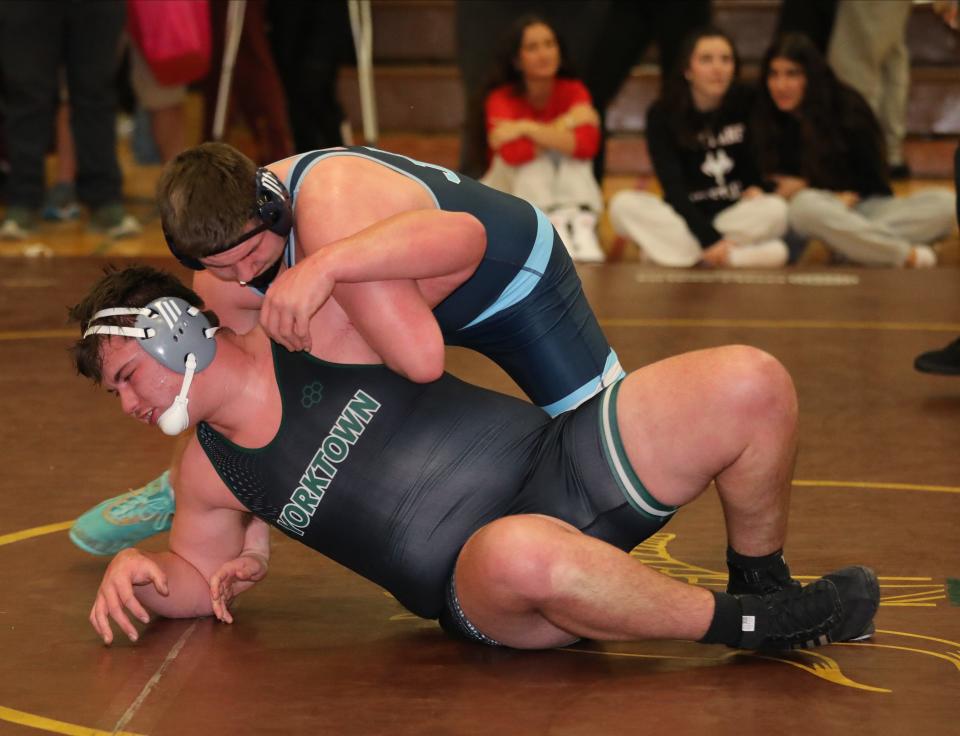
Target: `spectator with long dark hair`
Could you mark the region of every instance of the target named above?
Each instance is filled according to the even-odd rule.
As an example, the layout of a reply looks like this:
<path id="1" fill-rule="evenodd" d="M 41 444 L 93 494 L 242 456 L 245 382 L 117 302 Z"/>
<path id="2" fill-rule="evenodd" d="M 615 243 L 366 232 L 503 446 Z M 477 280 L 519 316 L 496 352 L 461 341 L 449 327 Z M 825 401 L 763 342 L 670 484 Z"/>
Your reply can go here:
<path id="1" fill-rule="evenodd" d="M 592 262 L 604 261 L 604 255 L 596 236 L 597 221 L 602 208 L 602 195 L 592 172 L 592 159 L 597 154 L 599 143 L 598 116 L 586 87 L 577 79 L 567 64 L 563 47 L 554 29 L 539 16 L 525 15 L 516 21 L 505 36 L 493 74 L 484 89 L 487 133 L 492 164 L 482 180 L 485 184 L 527 200 L 547 214 L 574 260 Z"/>
<path id="2" fill-rule="evenodd" d="M 647 143 L 654 169 L 663 189 L 663 200 L 650 192 L 622 191 L 610 203 L 610 218 L 616 232 L 633 240 L 652 261 L 662 266 L 687 267 L 700 263 L 713 266 L 754 267 L 778 267 L 787 263 L 788 249 L 782 238 L 787 229 L 787 204 L 779 197 L 762 192 L 762 182 L 750 138 L 749 122 L 752 92 L 737 82 L 738 62 L 734 45 L 726 33 L 707 26 L 688 35 L 673 74 L 667 79 L 661 97 L 651 106 L 647 118 Z"/>
<path id="3" fill-rule="evenodd" d="M 873 112 L 859 93 L 838 80 L 814 45 L 803 35 L 789 34 L 777 40 L 765 54 L 761 71 L 762 84 L 755 112 L 754 125 L 763 173 L 774 180 L 777 192 L 789 200 L 789 226 L 802 238 L 817 238 L 842 257 L 860 264 L 917 267 L 935 266 L 937 257 L 929 244 L 947 235 L 952 228 L 955 194 L 943 188 L 926 189 L 904 197 L 894 197 L 889 182 L 883 137 Z"/>

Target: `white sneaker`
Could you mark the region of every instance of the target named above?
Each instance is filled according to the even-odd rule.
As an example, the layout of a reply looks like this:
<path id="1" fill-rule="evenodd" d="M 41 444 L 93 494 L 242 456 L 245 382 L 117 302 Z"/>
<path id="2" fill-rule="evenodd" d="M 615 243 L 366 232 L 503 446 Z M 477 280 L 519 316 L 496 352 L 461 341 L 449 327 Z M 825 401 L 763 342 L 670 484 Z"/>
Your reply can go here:
<path id="1" fill-rule="evenodd" d="M 606 259 L 605 254 L 599 243 L 596 232 L 597 218 L 596 214 L 590 211 L 581 210 L 574 215 L 571 221 L 572 243 L 572 256 L 577 262 L 592 263 L 603 263 Z"/>
<path id="2" fill-rule="evenodd" d="M 575 259 L 574 250 L 573 239 L 571 227 L 572 221 L 575 211 L 570 208 L 558 208 L 547 213 L 548 218 L 559 235 L 561 240 L 570 256 Z"/>
<path id="3" fill-rule="evenodd" d="M 735 245 L 730 248 L 726 260 L 726 265 L 736 268 L 779 268 L 786 265 L 789 255 L 789 250 L 785 242 L 780 239 L 773 239 L 747 245 Z"/>
<path id="4" fill-rule="evenodd" d="M 30 231 L 22 227 L 18 222 L 11 218 L 4 220 L 0 228 L 0 239 L 5 240 L 16 240 L 21 241 L 26 239 L 29 235 Z"/>
<path id="5" fill-rule="evenodd" d="M 937 256 L 934 250 L 929 245 L 917 245 L 912 247 L 913 259 L 912 268 L 934 268 L 937 264 Z"/>

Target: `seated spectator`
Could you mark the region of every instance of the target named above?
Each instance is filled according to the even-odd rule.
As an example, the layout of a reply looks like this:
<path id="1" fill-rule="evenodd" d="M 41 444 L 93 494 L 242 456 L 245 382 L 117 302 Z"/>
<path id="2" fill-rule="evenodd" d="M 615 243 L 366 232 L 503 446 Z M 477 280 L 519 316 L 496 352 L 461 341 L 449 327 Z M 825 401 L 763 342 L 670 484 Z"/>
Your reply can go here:
<path id="1" fill-rule="evenodd" d="M 780 267 L 788 261 L 788 247 L 782 239 L 787 229 L 787 207 L 782 198 L 764 193 L 747 126 L 753 97 L 747 88 L 737 83 L 738 61 L 732 41 L 721 31 L 707 26 L 688 35 L 673 73 L 666 79 L 661 97 L 651 106 L 647 118 L 647 141 L 653 167 L 663 189 L 663 199 L 645 191 L 623 191 L 611 200 L 610 217 L 615 232 L 634 241 L 649 259 L 661 266 L 686 267 L 697 265 L 743 267 Z"/>
<path id="2" fill-rule="evenodd" d="M 929 244 L 947 235 L 952 228 L 955 194 L 944 188 L 926 189 L 905 197 L 894 197 L 890 186 L 882 133 L 873 112 L 860 94 L 838 80 L 818 50 L 804 35 L 789 34 L 776 41 L 763 58 L 761 73 L 763 81 L 755 112 L 754 126 L 763 173 L 774 180 L 777 193 L 789 200 L 789 227 L 801 238 L 817 238 L 842 258 L 859 264 L 916 267 L 936 266 L 937 256 Z"/>
<path id="3" fill-rule="evenodd" d="M 604 254 L 597 239 L 596 226 L 602 207 L 601 191 L 592 173 L 592 162 L 599 145 L 598 116 L 586 87 L 576 79 L 566 65 L 562 46 L 553 28 L 537 16 L 526 15 L 516 21 L 506 36 L 491 82 L 486 87 L 485 109 L 491 165 L 482 181 L 489 186 L 525 199 L 546 212 L 574 260 L 585 262 L 603 262 Z"/>

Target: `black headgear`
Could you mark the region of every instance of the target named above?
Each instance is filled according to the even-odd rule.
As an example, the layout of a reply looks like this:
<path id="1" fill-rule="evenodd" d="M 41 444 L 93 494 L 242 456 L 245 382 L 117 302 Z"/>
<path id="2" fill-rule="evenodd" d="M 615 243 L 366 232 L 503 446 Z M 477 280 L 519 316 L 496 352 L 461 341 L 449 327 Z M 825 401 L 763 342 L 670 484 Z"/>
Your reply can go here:
<path id="1" fill-rule="evenodd" d="M 259 168 L 256 173 L 256 202 L 253 214 L 261 223 L 252 230 L 244 233 L 239 237 L 217 248 L 204 256 L 213 256 L 229 250 L 263 231 L 268 230 L 285 238 L 289 235 L 293 222 L 293 217 L 290 194 L 279 178 L 269 169 Z M 199 259 L 183 253 L 178 249 L 174 240 L 167 230 L 163 227 L 163 233 L 170 251 L 183 265 L 192 270 L 203 270 L 206 268 Z"/>

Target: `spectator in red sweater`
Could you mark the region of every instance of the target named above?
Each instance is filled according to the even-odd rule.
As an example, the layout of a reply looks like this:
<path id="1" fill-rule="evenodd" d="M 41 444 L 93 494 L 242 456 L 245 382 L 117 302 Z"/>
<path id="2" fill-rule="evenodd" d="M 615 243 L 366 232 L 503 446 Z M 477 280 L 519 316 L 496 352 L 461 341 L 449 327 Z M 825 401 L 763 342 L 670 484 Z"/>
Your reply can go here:
<path id="1" fill-rule="evenodd" d="M 517 20 L 506 35 L 491 81 L 485 88 L 486 125 L 491 165 L 482 181 L 486 184 L 529 201 L 547 214 L 574 260 L 585 262 L 603 262 L 604 254 L 596 235 L 597 220 L 602 209 L 602 195 L 592 172 L 592 161 L 599 148 L 599 116 L 584 85 L 576 79 L 566 64 L 562 45 L 553 28 L 538 16 L 526 15 Z"/>

